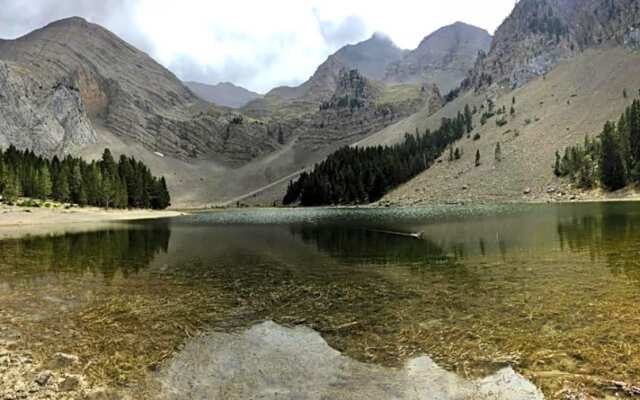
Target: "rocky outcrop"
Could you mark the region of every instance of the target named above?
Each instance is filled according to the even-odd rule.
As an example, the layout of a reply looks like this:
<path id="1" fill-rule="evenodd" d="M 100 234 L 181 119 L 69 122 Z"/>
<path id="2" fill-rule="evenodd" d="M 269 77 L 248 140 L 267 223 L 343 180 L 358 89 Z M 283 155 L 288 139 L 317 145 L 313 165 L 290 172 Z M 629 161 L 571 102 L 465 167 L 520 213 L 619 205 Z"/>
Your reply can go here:
<path id="1" fill-rule="evenodd" d="M 66 153 L 96 141 L 96 134 L 89 118 L 80 92 L 73 79 L 62 79 L 55 81 L 38 79 L 18 64 L 0 61 L 0 122 L 0 147 L 7 147 L 9 143 L 41 153 Z"/>
<path id="2" fill-rule="evenodd" d="M 57 353 L 44 365 L 29 352 L 15 349 L 15 344 L 0 340 L 0 399 L 12 400 L 23 399 L 41 400 L 90 399 L 126 398 L 112 390 L 95 387 L 89 383 L 89 379 L 83 374 L 82 366 L 77 356 Z"/>
<path id="3" fill-rule="evenodd" d="M 497 30 L 490 51 L 477 64 L 466 82 L 467 86 L 482 87 L 490 86 L 495 83 L 504 87 L 513 88 L 521 86 L 534 78 L 545 74 L 562 61 L 590 48 L 601 47 L 623 46 L 637 48 L 640 43 L 640 5 L 634 0 L 523 0 L 518 2 L 511 14 Z"/>
<path id="4" fill-rule="evenodd" d="M 452 25 L 444 27 L 424 38 L 418 47 L 404 56 L 401 60 L 391 64 L 387 67 L 384 81 L 394 83 L 402 83 L 407 82 L 436 84 L 443 93 L 449 92 L 460 84 L 474 64 L 479 52 L 487 52 L 491 43 L 491 35 L 485 30 L 459 22 Z"/>
<path id="5" fill-rule="evenodd" d="M 291 128 L 290 137 L 296 137 L 296 148 L 312 153 L 331 147 L 337 147 L 351 144 L 399 120 L 412 114 L 426 105 L 434 112 L 442 106 L 442 99 L 436 86 L 427 86 L 420 89 L 416 87 L 413 95 L 403 95 L 398 99 L 387 100 L 386 92 L 393 89 L 370 80 L 355 70 L 342 69 L 336 78 L 336 86 L 331 96 L 317 107 L 316 111 L 307 115 L 298 125 L 290 124 Z"/>

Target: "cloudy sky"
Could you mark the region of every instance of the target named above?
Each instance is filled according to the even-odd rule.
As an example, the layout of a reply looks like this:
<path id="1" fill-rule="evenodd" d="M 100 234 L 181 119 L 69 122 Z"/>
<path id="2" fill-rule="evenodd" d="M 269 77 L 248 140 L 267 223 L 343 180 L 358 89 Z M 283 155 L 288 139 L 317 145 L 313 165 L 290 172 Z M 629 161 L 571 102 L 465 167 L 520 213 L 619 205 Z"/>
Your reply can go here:
<path id="1" fill-rule="evenodd" d="M 414 49 L 423 37 L 440 27 L 460 20 L 484 28 L 492 34 L 514 6 L 516 0 L 493 0 L 489 1 L 467 0 L 397 0 L 381 2 L 366 0 L 103 0 L 0 0 L 0 38 L 15 38 L 56 19 L 77 15 L 106 27 L 137 47 L 145 51 L 184 80 L 194 80 L 212 84 L 222 81 L 230 81 L 262 93 L 278 85 L 296 85 L 306 80 L 326 57 L 345 44 L 365 40 L 377 31 L 387 33 L 400 48 Z"/>

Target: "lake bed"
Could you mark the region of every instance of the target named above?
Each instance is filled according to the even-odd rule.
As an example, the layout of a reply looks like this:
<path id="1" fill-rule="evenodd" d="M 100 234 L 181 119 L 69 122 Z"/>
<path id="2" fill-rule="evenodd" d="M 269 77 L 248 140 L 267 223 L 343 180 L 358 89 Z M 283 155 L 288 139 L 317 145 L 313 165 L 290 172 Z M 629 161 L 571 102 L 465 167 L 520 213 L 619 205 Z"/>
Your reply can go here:
<path id="1" fill-rule="evenodd" d="M 568 398 L 586 393 L 599 397 L 631 395 L 640 378 L 640 314 L 637 310 L 640 303 L 640 206 L 636 203 L 604 203 L 384 209 L 245 209 L 197 214 L 165 220 L 122 222 L 93 231 L 0 240 L 0 345 L 15 358 L 27 353 L 35 367 L 24 371 L 27 392 L 40 371 L 51 370 L 56 388 L 72 375 L 79 381 L 69 393 L 108 390 L 121 397 L 154 398 L 166 394 L 167 371 L 198 340 L 214 335 L 241 335 L 268 321 L 286 329 L 298 327 L 315 331 L 333 351 L 363 365 L 399 370 L 425 355 L 439 367 L 466 381 L 477 381 L 509 368 L 539 387 L 547 398 Z M 77 362 L 57 368 L 59 353 L 77 357 Z M 12 390 L 0 377 L 0 392 Z"/>

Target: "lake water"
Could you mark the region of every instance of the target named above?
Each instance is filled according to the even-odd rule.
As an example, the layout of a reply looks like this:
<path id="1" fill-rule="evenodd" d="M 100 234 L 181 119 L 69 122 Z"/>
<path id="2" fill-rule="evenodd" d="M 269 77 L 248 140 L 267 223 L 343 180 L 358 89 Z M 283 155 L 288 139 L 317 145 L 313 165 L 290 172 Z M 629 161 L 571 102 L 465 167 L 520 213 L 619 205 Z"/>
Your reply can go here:
<path id="1" fill-rule="evenodd" d="M 153 393 L 154 380 L 193 337 L 207 332 L 241 332 L 266 319 L 287 327 L 303 325 L 317 331 L 332 348 L 357 361 L 394 368 L 415 357 L 428 354 L 439 366 L 468 379 L 486 376 L 508 365 L 538 386 L 548 398 L 561 398 L 568 393 L 581 392 L 602 396 L 629 393 L 629 387 L 612 385 L 610 381 L 640 384 L 640 203 L 594 203 L 563 205 L 518 205 L 413 209 L 365 209 L 237 210 L 197 214 L 169 220 L 112 224 L 95 231 L 0 241 L 0 339 L 32 352 L 36 362 L 44 362 L 57 352 L 79 355 L 87 380 L 142 393 Z"/>

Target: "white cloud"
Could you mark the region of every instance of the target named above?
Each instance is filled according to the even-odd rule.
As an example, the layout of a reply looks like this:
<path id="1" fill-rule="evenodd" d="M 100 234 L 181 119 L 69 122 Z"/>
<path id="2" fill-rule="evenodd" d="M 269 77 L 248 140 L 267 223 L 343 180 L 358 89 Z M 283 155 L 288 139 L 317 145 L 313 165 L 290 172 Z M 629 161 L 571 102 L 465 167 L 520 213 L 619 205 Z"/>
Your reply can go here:
<path id="1" fill-rule="evenodd" d="M 165 65 L 175 67 L 177 73 L 187 79 L 201 79 L 210 75 L 210 82 L 228 79 L 254 90 L 264 92 L 280 84 L 297 84 L 308 78 L 325 58 L 347 42 L 364 40 L 377 30 L 389 35 L 401 48 L 415 48 L 423 37 L 442 26 L 459 20 L 482 27 L 493 33 L 514 5 L 514 0 L 492 0 L 490 4 L 473 0 L 449 0 L 445 3 L 437 0 L 415 1 L 373 2 L 369 0 L 277 0 L 267 1 L 243 0 L 226 1 L 182 0 L 141 0 L 137 7 L 136 22 L 139 28 L 153 43 L 153 54 Z"/>
<path id="2" fill-rule="evenodd" d="M 298 84 L 307 79 L 325 58 L 343 45 L 366 39 L 375 31 L 385 32 L 402 48 L 415 48 L 423 37 L 442 26 L 459 21 L 479 26 L 493 32 L 514 6 L 515 0 L 492 0 L 488 2 L 473 0 L 421 0 L 395 0 L 391 2 L 377 2 L 369 0 L 155 0 L 120 1 L 67 0 L 61 3 L 54 0 L 30 0 L 27 8 L 21 0 L 0 0 L 4 4 L 0 22 L 0 37 L 15 37 L 55 19 L 72 15 L 79 15 L 104 26 L 146 51 L 184 80 L 199 80 L 208 83 L 229 80 L 254 90 L 264 92 L 280 84 Z"/>

